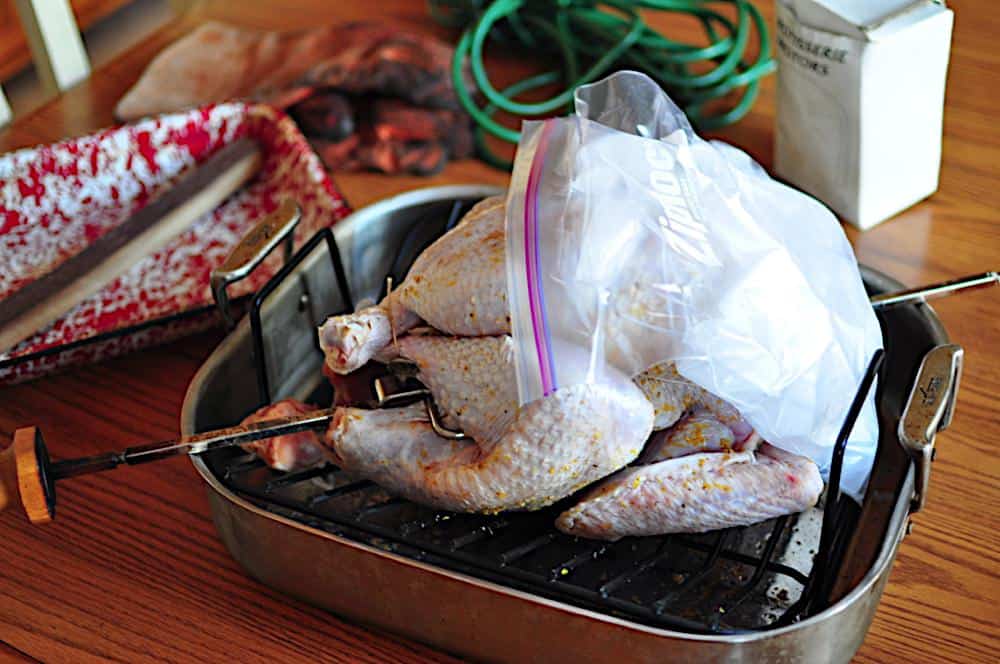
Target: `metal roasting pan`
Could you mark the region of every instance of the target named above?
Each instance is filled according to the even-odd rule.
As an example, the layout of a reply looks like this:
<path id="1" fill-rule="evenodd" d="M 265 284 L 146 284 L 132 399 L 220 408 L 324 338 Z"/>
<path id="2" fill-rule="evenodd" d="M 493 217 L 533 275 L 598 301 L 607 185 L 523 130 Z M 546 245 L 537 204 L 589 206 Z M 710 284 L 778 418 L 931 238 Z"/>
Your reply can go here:
<path id="1" fill-rule="evenodd" d="M 208 458 L 192 457 L 193 464 L 206 482 L 214 521 L 226 547 L 252 577 L 287 594 L 350 619 L 383 628 L 463 656 L 490 661 L 525 662 L 848 662 L 861 644 L 876 609 L 914 505 L 917 472 L 897 433 L 904 408 L 918 389 L 949 389 L 948 411 L 957 388 L 957 376 L 926 378 L 917 370 L 927 353 L 948 343 L 946 332 L 930 306 L 918 304 L 880 312 L 888 355 L 880 377 L 878 399 L 882 436 L 869 491 L 829 594 L 827 607 L 794 623 L 735 633 L 701 633 L 661 627 L 573 604 L 453 569 L 332 529 L 284 509 L 239 495 Z M 259 336 L 246 315 L 205 362 L 190 384 L 183 404 L 181 428 L 184 435 L 236 422 L 267 398 L 308 397 L 324 382 L 313 329 L 330 313 L 348 309 L 352 303 L 337 289 L 324 286 L 336 280 L 325 245 L 317 241 L 259 305 Z M 402 269 L 392 264 L 413 220 L 447 201 L 474 201 L 499 191 L 487 186 L 447 186 L 409 192 L 360 210 L 336 224 L 333 234 L 354 301 L 381 297 L 386 274 Z M 901 284 L 875 271 L 862 268 L 866 285 L 872 293 L 899 290 Z M 263 382 L 254 361 L 263 355 L 266 366 Z M 930 444 L 939 425 L 936 419 L 928 431 Z"/>

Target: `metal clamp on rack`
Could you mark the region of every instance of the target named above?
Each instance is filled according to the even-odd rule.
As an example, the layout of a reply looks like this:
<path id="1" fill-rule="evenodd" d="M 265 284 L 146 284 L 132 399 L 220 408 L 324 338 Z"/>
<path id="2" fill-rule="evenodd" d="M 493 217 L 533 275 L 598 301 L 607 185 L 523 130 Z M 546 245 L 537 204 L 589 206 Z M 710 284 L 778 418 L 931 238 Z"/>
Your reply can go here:
<path id="1" fill-rule="evenodd" d="M 284 262 L 287 264 L 291 257 L 294 246 L 294 231 L 301 217 L 301 212 L 297 204 L 289 199 L 285 199 L 274 212 L 268 215 L 244 236 L 221 265 L 212 271 L 210 279 L 211 289 L 217 306 L 228 329 L 232 329 L 237 324 L 231 313 L 227 289 L 229 285 L 245 278 L 270 254 L 279 243 L 284 243 Z"/>
<path id="2" fill-rule="evenodd" d="M 330 227 L 318 231 L 294 254 L 294 231 L 301 217 L 301 210 L 294 200 L 285 199 L 278 208 L 247 233 L 219 268 L 211 273 L 211 286 L 216 304 L 229 328 L 237 325 L 231 311 L 227 287 L 249 276 L 280 243 L 284 246 L 284 266 L 253 297 L 249 312 L 254 358 L 261 404 L 271 403 L 271 394 L 261 317 L 261 309 L 266 299 L 319 244 L 325 242 L 341 301 L 351 310 L 353 306 L 340 254 Z M 299 309 L 308 308 L 310 299 L 308 289 L 303 286 L 304 290 L 300 298 Z"/>
<path id="3" fill-rule="evenodd" d="M 962 347 L 952 344 L 938 346 L 927 353 L 922 362 L 899 423 L 898 434 L 901 441 L 914 461 L 915 471 L 914 493 L 911 505 L 911 513 L 921 510 L 925 503 L 929 484 L 931 463 L 935 455 L 935 434 L 947 428 L 951 422 L 957 397 L 964 354 Z"/>
<path id="4" fill-rule="evenodd" d="M 394 393 L 389 393 L 382 378 L 376 378 L 373 383 L 373 388 L 376 395 L 378 408 L 390 407 L 394 404 L 419 399 L 423 400 L 432 429 L 443 438 L 451 440 L 460 440 L 466 438 L 465 432 L 448 429 L 442 424 L 432 397 L 430 390 L 425 388 L 412 389 Z"/>

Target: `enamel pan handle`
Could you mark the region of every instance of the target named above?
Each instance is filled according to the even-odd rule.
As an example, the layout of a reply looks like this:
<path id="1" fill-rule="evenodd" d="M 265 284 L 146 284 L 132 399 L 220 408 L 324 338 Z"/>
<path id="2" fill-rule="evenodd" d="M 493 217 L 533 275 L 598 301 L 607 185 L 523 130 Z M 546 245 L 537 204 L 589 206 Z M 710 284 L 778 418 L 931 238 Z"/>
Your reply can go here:
<path id="1" fill-rule="evenodd" d="M 925 504 L 929 483 L 931 463 L 934 459 L 936 433 L 947 428 L 951 421 L 958 392 L 964 352 L 960 346 L 952 344 L 936 346 L 926 354 L 922 362 L 899 423 L 898 436 L 914 461 L 916 476 L 911 512 L 918 512 Z"/>
<path id="2" fill-rule="evenodd" d="M 228 328 L 232 328 L 235 324 L 230 308 L 227 287 L 247 276 L 284 240 L 285 262 L 291 256 L 294 238 L 293 232 L 301 217 L 301 211 L 297 204 L 290 199 L 284 199 L 276 210 L 262 220 L 244 236 L 221 265 L 212 271 L 210 283 L 215 301 Z"/>

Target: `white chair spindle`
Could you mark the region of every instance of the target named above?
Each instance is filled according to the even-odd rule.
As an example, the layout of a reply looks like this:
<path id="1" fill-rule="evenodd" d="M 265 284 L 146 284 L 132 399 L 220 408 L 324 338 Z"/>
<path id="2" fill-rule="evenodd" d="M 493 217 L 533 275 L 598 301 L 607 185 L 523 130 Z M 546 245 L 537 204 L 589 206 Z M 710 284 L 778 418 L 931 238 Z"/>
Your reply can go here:
<path id="1" fill-rule="evenodd" d="M 15 0 L 17 8 L 32 54 L 40 80 L 47 90 L 53 93 L 67 89 L 89 75 L 90 65 L 82 40 L 81 35 L 68 0 Z"/>
<path id="2" fill-rule="evenodd" d="M 9 123 L 12 117 L 12 112 L 1 87 L 0 88 L 0 128 Z"/>

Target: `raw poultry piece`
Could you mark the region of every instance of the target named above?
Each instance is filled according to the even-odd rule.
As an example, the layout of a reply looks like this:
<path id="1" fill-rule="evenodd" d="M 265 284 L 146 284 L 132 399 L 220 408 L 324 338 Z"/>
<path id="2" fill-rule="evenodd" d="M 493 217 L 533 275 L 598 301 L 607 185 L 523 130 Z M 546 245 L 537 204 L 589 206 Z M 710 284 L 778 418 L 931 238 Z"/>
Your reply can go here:
<path id="1" fill-rule="evenodd" d="M 482 200 L 466 214 L 458 225 L 424 250 L 411 267 L 404 282 L 379 304 L 351 314 L 331 317 L 320 327 L 319 338 L 328 366 L 337 373 L 348 373 L 361 366 L 405 332 L 423 321 L 445 333 L 464 336 L 500 335 L 511 331 L 506 292 L 504 223 L 504 200 L 498 196 Z"/>
<path id="2" fill-rule="evenodd" d="M 616 540 L 626 536 L 637 536 L 700 532 L 750 524 L 787 514 L 800 512 L 815 504 L 824 486 L 816 465 L 808 458 L 788 453 L 764 442 L 756 452 L 704 452 L 628 468 L 608 478 L 586 493 L 580 502 L 559 516 L 556 523 L 558 529 L 566 533 L 595 539 Z"/>
<path id="3" fill-rule="evenodd" d="M 758 446 L 759 436 L 751 435 L 739 440 L 731 427 L 718 419 L 716 415 L 698 405 L 681 418 L 674 426 L 654 433 L 639 463 L 647 464 L 701 452 L 753 451 Z"/>
<path id="4" fill-rule="evenodd" d="M 447 427 L 459 429 L 477 440 L 492 440 L 507 427 L 517 409 L 517 392 L 512 339 L 507 335 L 488 337 L 453 337 L 429 335 L 405 335 L 396 341 L 397 356 L 413 361 L 419 369 L 418 377 L 430 390 Z M 656 376 L 671 375 L 670 389 L 650 389 L 644 393 L 657 414 L 675 410 L 683 415 L 675 425 L 656 434 L 667 438 L 662 442 L 647 444 L 647 454 L 654 449 L 661 455 L 646 462 L 693 452 L 752 449 L 756 439 L 751 428 L 730 405 L 677 374 L 671 366 L 657 368 Z M 653 382 L 644 372 L 635 381 L 640 388 Z"/>
<path id="5" fill-rule="evenodd" d="M 502 434 L 476 441 L 448 440 L 435 435 L 422 404 L 397 409 L 367 410 L 352 408 L 338 408 L 325 440 L 344 469 L 372 480 L 389 491 L 434 507 L 458 511 L 491 513 L 506 510 L 531 510 L 544 507 L 603 477 L 635 459 L 652 427 L 652 407 L 633 384 L 623 377 L 617 385 L 581 384 L 567 387 L 522 407 Z"/>
<path id="6" fill-rule="evenodd" d="M 460 430 L 477 441 L 498 440 L 509 427 L 517 412 L 518 401 L 513 362 L 513 342 L 509 336 L 475 337 L 408 336 L 398 339 L 400 356 L 414 362 L 419 370 L 418 377 L 429 389 L 447 427 Z"/>
<path id="7" fill-rule="evenodd" d="M 328 320 L 319 332 L 330 372 L 343 374 L 374 359 L 402 358 L 414 362 L 447 427 L 463 430 L 473 441 L 446 440 L 433 432 L 424 405 L 381 411 L 341 409 L 327 433 L 327 442 L 344 467 L 410 499 L 450 510 L 488 512 L 540 508 L 604 477 L 636 456 L 645 439 L 619 401 L 638 400 L 660 431 L 646 447 L 641 466 L 622 470 L 599 484 L 580 503 L 560 517 L 558 527 L 574 534 L 612 540 L 626 535 L 700 531 L 745 524 L 801 510 L 814 503 L 823 485 L 812 461 L 766 446 L 755 453 L 759 438 L 734 407 L 680 375 L 672 361 L 657 364 L 630 382 L 623 378 L 618 385 L 574 385 L 519 409 L 505 289 L 502 199 L 484 200 L 452 231 L 433 244 L 417 259 L 403 284 L 379 305 Z M 423 321 L 456 337 L 407 333 Z"/>
<path id="8" fill-rule="evenodd" d="M 316 465 L 327 459 L 327 449 L 322 443 L 321 435 L 315 431 L 303 431 L 298 433 L 282 435 L 256 441 L 242 446 L 245 451 L 255 453 L 270 467 L 282 471 L 293 471 Z M 312 411 L 316 408 L 294 399 L 286 399 L 262 407 L 244 419 L 242 424 L 304 414 Z"/>
<path id="9" fill-rule="evenodd" d="M 655 407 L 655 416 L 654 429 L 659 430 L 672 426 L 687 412 L 696 406 L 710 413 L 732 429 L 736 441 L 743 441 L 752 434 L 752 427 L 742 419 L 737 409 L 727 402 L 697 385 L 681 375 L 673 362 L 665 361 L 652 366 L 635 378 L 636 383 Z"/>

